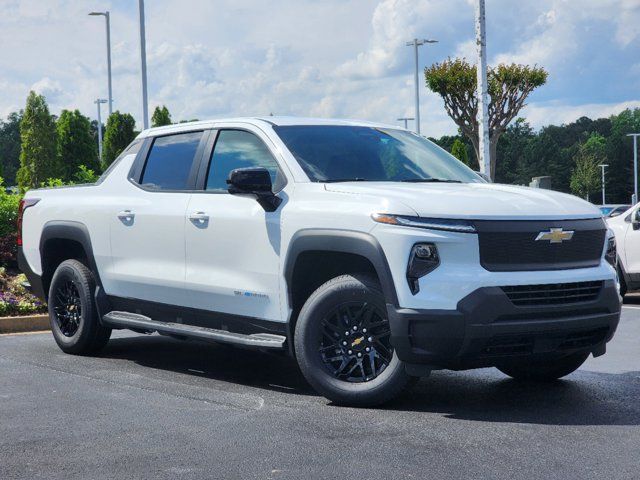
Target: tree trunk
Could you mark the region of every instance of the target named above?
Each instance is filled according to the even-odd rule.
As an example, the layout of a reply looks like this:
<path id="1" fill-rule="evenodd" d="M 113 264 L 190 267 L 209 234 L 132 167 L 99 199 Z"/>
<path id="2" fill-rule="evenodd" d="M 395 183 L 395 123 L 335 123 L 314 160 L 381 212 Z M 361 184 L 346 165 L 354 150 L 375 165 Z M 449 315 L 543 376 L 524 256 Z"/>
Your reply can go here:
<path id="1" fill-rule="evenodd" d="M 503 132 L 497 133 L 496 131 L 490 140 L 490 157 L 491 179 L 494 182 L 496 177 L 497 153 L 497 147 L 498 141 L 502 133 Z"/>
<path id="2" fill-rule="evenodd" d="M 479 150 L 479 141 L 477 133 L 476 134 L 470 133 L 466 133 L 465 131 L 465 136 L 471 141 L 475 154 L 476 163 L 477 163 L 479 168 L 480 163 Z"/>

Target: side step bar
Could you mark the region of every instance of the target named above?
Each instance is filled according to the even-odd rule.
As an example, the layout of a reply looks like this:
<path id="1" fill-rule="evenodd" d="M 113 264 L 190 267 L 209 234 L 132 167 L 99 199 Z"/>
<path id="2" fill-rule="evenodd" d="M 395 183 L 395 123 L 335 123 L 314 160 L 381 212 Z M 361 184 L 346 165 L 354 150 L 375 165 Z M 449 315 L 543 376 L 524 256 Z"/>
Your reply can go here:
<path id="1" fill-rule="evenodd" d="M 208 341 L 225 343 L 261 349 L 269 349 L 284 350 L 286 337 L 279 335 L 264 333 L 251 334 L 249 335 L 208 328 L 177 323 L 171 323 L 155 321 L 145 316 L 128 312 L 112 311 L 102 317 L 103 324 L 110 327 L 142 330 L 151 332 L 155 331 L 161 334 L 170 335 L 176 335 Z"/>

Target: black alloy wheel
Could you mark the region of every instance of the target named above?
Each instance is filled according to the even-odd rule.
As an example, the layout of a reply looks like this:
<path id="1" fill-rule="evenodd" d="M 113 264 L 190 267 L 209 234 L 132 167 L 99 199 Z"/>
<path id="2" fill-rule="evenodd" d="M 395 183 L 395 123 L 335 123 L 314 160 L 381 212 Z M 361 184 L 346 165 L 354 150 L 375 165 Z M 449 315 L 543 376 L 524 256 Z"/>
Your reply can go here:
<path id="1" fill-rule="evenodd" d="M 322 332 L 319 348 L 319 352 L 323 363 L 329 372 L 336 378 L 344 381 L 357 383 L 370 381 L 379 376 L 389 365 L 393 356 L 393 349 L 390 343 L 390 326 L 385 313 L 372 303 L 348 302 L 337 307 L 328 313 L 322 320 Z"/>
<path id="2" fill-rule="evenodd" d="M 78 331 L 82 317 L 82 308 L 80 295 L 78 288 L 72 280 L 67 280 L 56 288 L 53 300 L 53 308 L 55 315 L 55 320 L 62 334 L 67 337 L 73 337 Z"/>

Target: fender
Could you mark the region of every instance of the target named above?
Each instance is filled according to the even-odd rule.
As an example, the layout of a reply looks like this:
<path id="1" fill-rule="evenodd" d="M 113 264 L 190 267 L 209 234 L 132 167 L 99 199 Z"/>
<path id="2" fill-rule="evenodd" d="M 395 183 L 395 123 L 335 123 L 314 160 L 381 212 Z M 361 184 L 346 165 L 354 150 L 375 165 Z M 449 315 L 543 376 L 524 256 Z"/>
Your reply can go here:
<path id="1" fill-rule="evenodd" d="M 90 235 L 86 226 L 82 223 L 74 221 L 48 221 L 43 227 L 39 245 L 41 261 L 43 268 L 43 281 L 48 282 L 44 277 L 44 271 L 45 259 L 43 255 L 46 243 L 50 240 L 72 240 L 78 242 L 83 248 L 87 258 L 88 266 L 94 274 L 97 286 L 102 290 L 102 284 L 95 260 Z"/>
<path id="2" fill-rule="evenodd" d="M 285 262 L 284 272 L 287 283 L 287 292 L 289 305 L 293 305 L 291 282 L 295 265 L 300 254 L 309 251 L 324 251 L 355 254 L 368 259 L 372 264 L 378 276 L 387 303 L 398 306 L 397 295 L 390 269 L 384 252 L 378 241 L 370 234 L 354 231 L 334 229 L 306 229 L 295 233 L 290 242 Z"/>

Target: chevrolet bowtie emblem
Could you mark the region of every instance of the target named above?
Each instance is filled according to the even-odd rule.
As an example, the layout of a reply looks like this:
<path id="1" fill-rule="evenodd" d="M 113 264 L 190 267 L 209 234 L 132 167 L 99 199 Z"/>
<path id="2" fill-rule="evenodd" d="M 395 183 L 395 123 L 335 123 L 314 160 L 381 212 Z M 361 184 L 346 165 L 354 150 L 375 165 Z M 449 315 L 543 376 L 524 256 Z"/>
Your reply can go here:
<path id="1" fill-rule="evenodd" d="M 561 228 L 550 228 L 550 231 L 544 231 L 540 232 L 535 239 L 535 241 L 541 241 L 543 240 L 548 241 L 551 243 L 560 243 L 571 240 L 574 234 L 574 231 L 565 231 Z"/>

